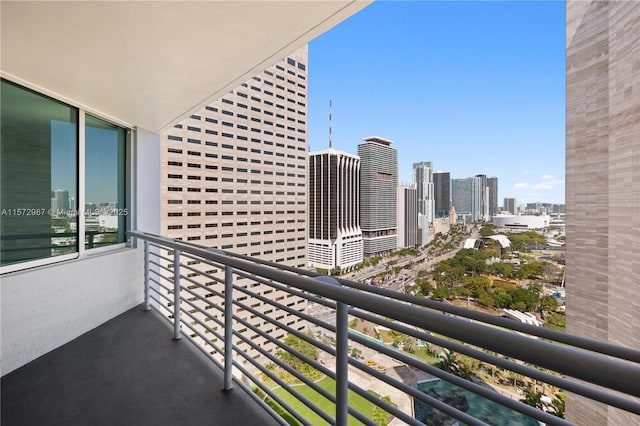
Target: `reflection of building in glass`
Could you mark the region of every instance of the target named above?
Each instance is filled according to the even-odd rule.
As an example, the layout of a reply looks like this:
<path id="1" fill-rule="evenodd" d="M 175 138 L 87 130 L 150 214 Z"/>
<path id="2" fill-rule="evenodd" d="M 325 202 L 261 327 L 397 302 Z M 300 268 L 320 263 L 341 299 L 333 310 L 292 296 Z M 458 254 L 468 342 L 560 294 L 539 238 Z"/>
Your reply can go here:
<path id="1" fill-rule="evenodd" d="M 70 209 L 69 196 L 69 192 L 66 190 L 58 189 L 53 191 L 52 190 L 51 204 L 51 208 L 54 212 L 59 213 L 68 211 Z"/>
<path id="2" fill-rule="evenodd" d="M 391 147 L 391 141 L 377 136 L 364 138 L 364 143 L 358 144 L 358 153 L 361 164 L 361 226 L 363 234 L 363 247 L 365 255 L 373 255 L 395 250 L 397 246 L 397 194 L 398 178 L 397 151 Z"/>
<path id="3" fill-rule="evenodd" d="M 360 228 L 360 160 L 356 156 L 329 148 L 330 149 L 309 153 L 309 266 L 332 270 L 337 267 L 343 270 L 361 263 L 363 259 L 363 251 L 362 232 Z"/>

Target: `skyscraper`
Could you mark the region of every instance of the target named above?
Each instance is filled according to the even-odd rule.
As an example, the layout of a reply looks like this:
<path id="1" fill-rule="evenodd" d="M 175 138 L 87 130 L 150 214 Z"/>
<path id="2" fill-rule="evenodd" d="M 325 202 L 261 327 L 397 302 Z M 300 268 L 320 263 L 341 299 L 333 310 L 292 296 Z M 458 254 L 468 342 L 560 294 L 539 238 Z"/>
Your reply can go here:
<path id="1" fill-rule="evenodd" d="M 486 178 L 483 174 L 464 179 L 452 179 L 452 204 L 456 211 L 458 216 L 463 216 L 467 222 L 475 222 L 485 220 L 488 214 L 487 203 L 485 202 L 487 193 Z"/>
<path id="2" fill-rule="evenodd" d="M 361 164 L 361 225 L 363 236 L 363 247 L 365 256 L 392 251 L 397 247 L 397 196 L 398 176 L 397 153 L 395 149 L 390 146 L 392 141 L 376 136 L 363 138 L 364 142 L 358 145 L 358 153 Z"/>
<path id="3" fill-rule="evenodd" d="M 397 214 L 398 222 L 398 248 L 413 247 L 419 243 L 418 232 L 418 208 L 419 202 L 416 188 L 411 187 L 399 186 L 397 190 L 398 192 L 398 210 Z"/>
<path id="4" fill-rule="evenodd" d="M 413 164 L 413 184 L 417 190 L 418 208 L 418 212 L 426 217 L 427 222 L 432 224 L 435 217 L 434 182 L 433 179 L 433 168 L 431 162 L 420 162 Z"/>
<path id="5" fill-rule="evenodd" d="M 433 174 L 435 209 L 435 217 L 440 218 L 448 218 L 451 205 L 451 181 L 450 172 L 446 171 L 438 171 L 433 173 Z"/>
<path id="6" fill-rule="evenodd" d="M 309 253 L 308 258 L 309 266 L 331 270 L 337 267 L 344 270 L 361 263 L 363 259 L 363 251 L 362 232 L 360 228 L 360 159 L 355 156 L 330 148 L 326 150 L 309 153 Z"/>
<path id="7" fill-rule="evenodd" d="M 307 50 L 305 46 L 230 92 L 161 135 L 161 227 L 163 235 L 202 245 L 298 267 L 307 267 L 307 161 Z M 268 292 L 270 298 L 291 296 L 243 278 L 242 285 L 258 285 L 251 291 Z M 302 329 L 306 324 L 283 311 L 284 322 L 293 321 L 293 328 Z M 293 297 L 286 302 L 295 309 L 302 310 L 306 306 L 304 300 Z M 272 350 L 274 345 L 264 338 L 255 338 L 254 343 Z M 257 309 L 271 309 L 268 304 L 257 301 Z M 260 326 L 258 319 L 246 314 L 246 320 Z M 277 330 L 273 337 L 284 337 L 285 331 Z M 196 301 L 204 309 L 208 309 L 207 303 Z"/>
<path id="8" fill-rule="evenodd" d="M 638 211 L 640 196 L 640 97 L 640 73 L 637 50 L 640 45 L 640 2 L 567 1 L 566 6 L 566 214 L 566 267 L 567 331 L 640 350 L 640 269 L 637 264 L 640 257 L 640 218 Z M 638 416 L 573 395 L 567 394 L 567 419 L 578 424 L 619 425 L 638 424 Z"/>
<path id="9" fill-rule="evenodd" d="M 505 197 L 503 201 L 503 210 L 509 212 L 514 215 L 516 214 L 517 208 L 517 202 L 516 198 L 513 198 Z"/>
<path id="10" fill-rule="evenodd" d="M 488 207 L 488 216 L 495 216 L 498 212 L 498 177 L 488 177 L 487 179 L 488 199 L 487 197 Z"/>
<path id="11" fill-rule="evenodd" d="M 480 220 L 485 221 L 489 220 L 489 202 L 488 204 L 489 193 L 487 176 L 483 174 L 478 174 L 480 175 L 476 175 L 476 184 L 480 187 L 476 187 L 477 199 L 477 203 L 479 203 L 480 218 L 475 220 Z"/>

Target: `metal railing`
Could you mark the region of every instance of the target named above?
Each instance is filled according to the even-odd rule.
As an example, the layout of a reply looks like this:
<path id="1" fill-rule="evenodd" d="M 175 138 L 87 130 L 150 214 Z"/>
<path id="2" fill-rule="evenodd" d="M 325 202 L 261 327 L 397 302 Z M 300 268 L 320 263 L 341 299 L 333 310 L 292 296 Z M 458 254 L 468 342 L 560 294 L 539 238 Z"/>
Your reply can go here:
<path id="1" fill-rule="evenodd" d="M 217 364 L 224 369 L 225 389 L 231 389 L 236 384 L 245 388 L 266 408 L 287 415 L 289 423 L 314 424 L 295 402 L 299 401 L 317 417 L 331 424 L 346 425 L 350 416 L 367 425 L 376 425 L 370 413 L 360 412 L 348 399 L 354 394 L 385 411 L 384 417 L 403 424 L 422 425 L 415 407 L 431 407 L 438 412 L 469 425 L 487 424 L 432 391 L 428 393 L 416 387 L 417 375 L 452 384 L 451 394 L 458 396 L 467 391 L 484 398 L 482 404 L 498 404 L 506 409 L 507 418 L 520 415 L 551 425 L 571 424 L 561 418 L 504 394 L 476 377 L 468 380 L 434 366 L 415 356 L 350 329 L 350 317 L 441 349 L 443 356 L 454 353 L 473 358 L 486 367 L 511 372 L 544 388 L 545 384 L 640 415 L 640 351 L 531 325 L 418 297 L 223 251 L 210 249 L 132 230 L 128 235 L 144 241 L 145 257 L 145 305 L 147 310 L 153 305 L 174 323 L 174 339 L 188 335 Z M 335 392 L 331 392 L 284 360 L 283 353 L 335 381 Z M 395 366 L 411 373 L 406 378 L 363 362 L 355 347 L 362 353 L 378 353 Z M 309 356 L 284 343 L 283 332 L 315 348 L 320 356 Z M 377 385 L 395 396 L 386 401 L 365 387 Z M 314 315 L 299 306 L 301 301 L 314 304 L 324 314 Z M 301 390 L 306 387 L 316 392 L 313 398 Z M 292 378 L 304 386 L 291 385 Z M 279 392 L 278 387 L 287 391 L 287 397 Z"/>

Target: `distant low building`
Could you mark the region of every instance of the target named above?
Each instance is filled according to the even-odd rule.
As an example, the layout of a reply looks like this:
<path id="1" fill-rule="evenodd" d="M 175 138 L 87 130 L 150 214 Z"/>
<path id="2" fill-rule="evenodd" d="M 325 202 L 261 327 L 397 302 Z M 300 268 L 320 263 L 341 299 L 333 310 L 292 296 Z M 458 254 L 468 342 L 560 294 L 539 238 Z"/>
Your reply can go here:
<path id="1" fill-rule="evenodd" d="M 492 218 L 493 225 L 499 228 L 528 230 L 526 229 L 540 229 L 549 227 L 550 221 L 550 215 L 497 215 Z"/>

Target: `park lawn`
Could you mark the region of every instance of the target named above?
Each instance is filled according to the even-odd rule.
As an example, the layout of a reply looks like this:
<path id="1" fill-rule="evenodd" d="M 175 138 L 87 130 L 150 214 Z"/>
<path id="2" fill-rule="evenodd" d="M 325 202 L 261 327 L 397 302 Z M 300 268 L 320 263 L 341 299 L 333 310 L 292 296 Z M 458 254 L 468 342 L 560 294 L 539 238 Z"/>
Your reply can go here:
<path id="1" fill-rule="evenodd" d="M 278 388 L 273 391 L 313 425 L 327 425 L 327 422 L 310 408 L 295 398 L 283 388 Z M 328 400 L 306 385 L 296 385 L 295 390 L 311 401 L 322 410 L 328 413 L 331 417 L 335 417 L 335 410 L 333 402 Z M 375 405 L 349 389 L 349 406 L 371 419 Z M 295 418 L 285 411 L 280 406 L 274 407 L 274 401 L 267 401 L 289 424 L 296 425 L 300 424 Z M 334 395 L 335 393 L 335 381 L 329 377 L 326 377 L 317 382 L 319 386 Z M 350 415 L 348 425 L 361 425 L 362 423 Z"/>

